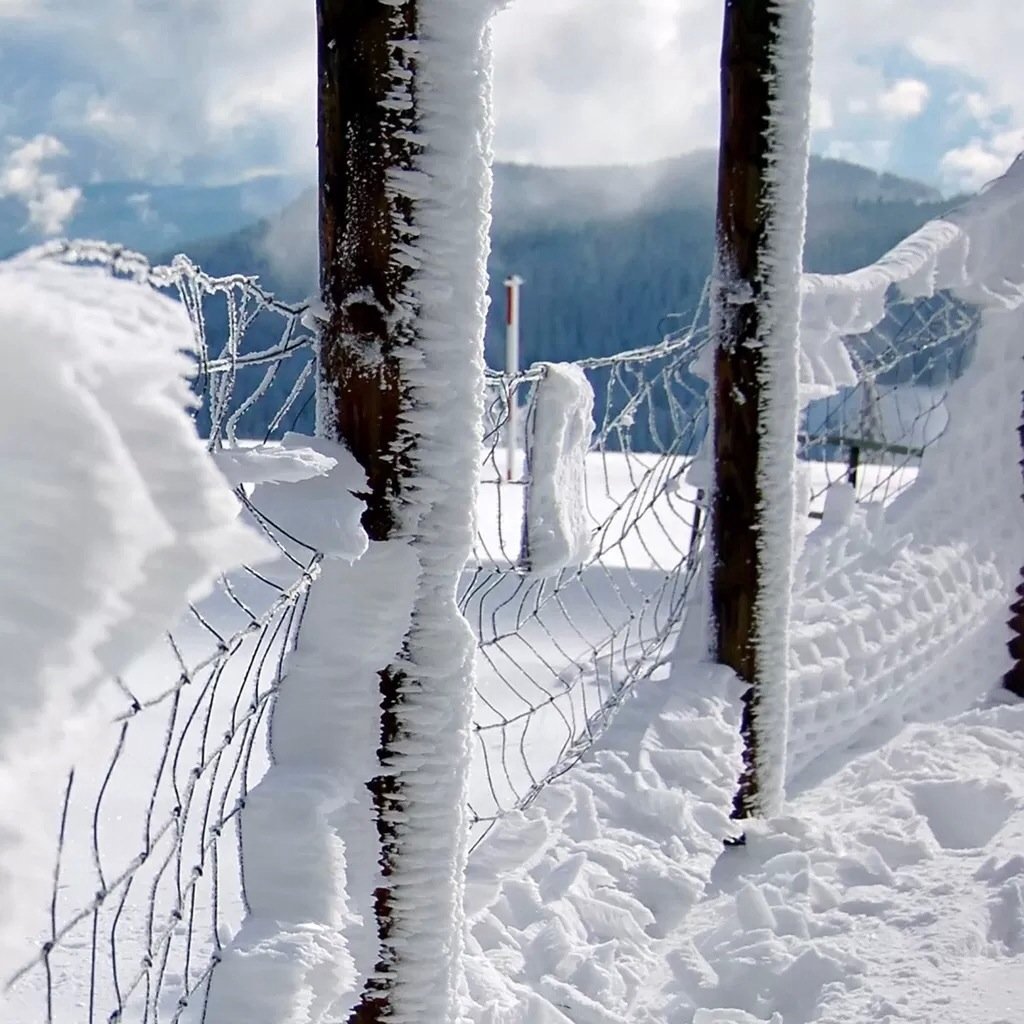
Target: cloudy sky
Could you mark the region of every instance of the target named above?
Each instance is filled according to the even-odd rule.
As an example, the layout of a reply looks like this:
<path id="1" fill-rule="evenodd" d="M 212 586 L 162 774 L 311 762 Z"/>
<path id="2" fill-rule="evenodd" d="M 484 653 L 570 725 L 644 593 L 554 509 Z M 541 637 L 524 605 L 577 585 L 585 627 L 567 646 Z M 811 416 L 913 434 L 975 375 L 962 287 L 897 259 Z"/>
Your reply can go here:
<path id="1" fill-rule="evenodd" d="M 269 170 L 311 175 L 315 162 L 313 120 L 313 0 L 0 0 L 0 156 L 43 134 L 57 140 L 64 153 L 51 152 L 66 185 L 104 179 L 231 181 Z M 815 150 L 921 178 L 949 190 L 977 186 L 1001 171 L 1024 143 L 1024 4 L 987 0 L 818 0 L 813 114 Z M 497 151 L 500 158 L 549 163 L 640 162 L 716 143 L 717 73 L 722 0 L 514 0 L 495 20 Z"/>

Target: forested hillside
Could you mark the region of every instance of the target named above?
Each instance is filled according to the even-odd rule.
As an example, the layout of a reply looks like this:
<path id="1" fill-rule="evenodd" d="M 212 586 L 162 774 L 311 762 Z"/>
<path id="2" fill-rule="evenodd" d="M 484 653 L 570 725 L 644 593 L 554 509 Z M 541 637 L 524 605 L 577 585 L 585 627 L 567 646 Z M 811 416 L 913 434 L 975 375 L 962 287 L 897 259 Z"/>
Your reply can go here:
<path id="1" fill-rule="evenodd" d="M 490 265 L 492 301 L 487 341 L 488 362 L 499 368 L 504 357 L 502 280 L 511 272 L 523 276 L 522 353 L 524 366 L 534 361 L 565 361 L 653 344 L 695 308 L 711 265 L 714 227 L 716 155 L 708 151 L 641 167 L 547 168 L 499 164 L 495 170 L 495 196 Z M 926 186 L 838 161 L 814 158 L 811 164 L 807 267 L 815 271 L 842 272 L 871 262 L 906 235 L 953 204 Z M 282 297 L 298 300 L 316 291 L 316 244 L 315 194 L 310 189 L 278 215 L 230 235 L 188 246 L 188 254 L 211 273 L 251 272 Z M 245 414 L 241 432 L 259 435 L 267 426 L 262 402 Z M 282 374 L 268 393 L 267 408 L 277 405 L 293 382 Z M 275 341 L 257 323 L 246 333 L 248 345 L 266 345 Z M 312 429 L 312 406 L 307 401 L 289 426 Z M 604 398 L 598 386 L 596 415 L 602 417 Z M 646 443 L 641 429 L 633 441 Z"/>

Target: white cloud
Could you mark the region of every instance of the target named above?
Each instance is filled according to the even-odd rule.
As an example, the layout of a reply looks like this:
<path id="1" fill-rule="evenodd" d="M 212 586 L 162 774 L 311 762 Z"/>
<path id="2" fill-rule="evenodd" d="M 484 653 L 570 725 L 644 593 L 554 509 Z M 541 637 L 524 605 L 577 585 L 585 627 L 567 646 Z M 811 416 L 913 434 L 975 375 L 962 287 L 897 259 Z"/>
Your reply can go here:
<path id="1" fill-rule="evenodd" d="M 1024 146 L 1024 132 L 1011 131 L 999 133 L 987 139 L 973 139 L 964 146 L 953 148 L 944 154 L 941 161 L 941 170 L 946 180 L 954 187 L 963 190 L 975 190 L 1002 174 Z"/>
<path id="2" fill-rule="evenodd" d="M 280 170 L 312 172 L 315 165 L 315 6 L 312 0 L 252 0 L 240 6 L 235 0 L 51 0 L 33 0 L 38 16 L 11 20 L 0 7 L 0 36 L 7 45 L 5 56 L 20 58 L 21 80 L 14 79 L 10 59 L 6 63 L 7 80 L 21 92 L 23 106 L 34 101 L 32 128 L 21 127 L 21 134 L 42 129 L 64 139 L 83 155 L 88 148 L 98 176 L 110 179 L 239 178 L 254 162 Z"/>
<path id="3" fill-rule="evenodd" d="M 98 177 L 238 179 L 257 166 L 311 174 L 315 165 L 315 4 L 306 0 L 93 0 L 0 0 L 0 37 L 6 43 L 0 85 L 5 104 L 3 130 L 27 136 L 43 131 L 64 139 Z M 722 0 L 514 0 L 495 18 L 497 153 L 502 158 L 554 163 L 640 161 L 716 143 Z M 813 116 L 815 128 L 833 142 L 895 154 L 905 126 L 912 117 L 935 117 L 936 73 L 968 76 L 962 109 L 985 148 L 997 133 L 1024 126 L 1024 64 L 1015 57 L 1024 41 L 1024 7 L 1001 0 L 857 0 L 818 0 Z M 907 57 L 905 72 L 895 83 L 886 63 L 891 53 Z"/>
<path id="4" fill-rule="evenodd" d="M 718 84 L 716 68 L 721 30 L 717 27 L 719 0 L 517 0 L 495 18 L 495 85 L 498 153 L 515 160 L 570 164 L 636 162 L 674 154 L 714 142 L 717 132 Z"/>
<path id="5" fill-rule="evenodd" d="M 25 205 L 30 225 L 46 235 L 58 234 L 80 204 L 82 193 L 78 187 L 62 187 L 57 175 L 44 169 L 45 164 L 67 154 L 64 146 L 56 137 L 42 134 L 14 146 L 0 169 L 0 196 L 17 198 Z"/>
<path id="6" fill-rule="evenodd" d="M 922 114 L 928 104 L 930 97 L 930 89 L 926 83 L 917 79 L 905 78 L 897 81 L 879 97 L 878 108 L 885 117 L 895 120 L 909 120 Z"/>
<path id="7" fill-rule="evenodd" d="M 890 163 L 891 141 L 886 139 L 873 138 L 854 142 L 846 140 L 835 141 L 828 146 L 825 155 L 837 159 L 878 168 L 886 167 Z"/>

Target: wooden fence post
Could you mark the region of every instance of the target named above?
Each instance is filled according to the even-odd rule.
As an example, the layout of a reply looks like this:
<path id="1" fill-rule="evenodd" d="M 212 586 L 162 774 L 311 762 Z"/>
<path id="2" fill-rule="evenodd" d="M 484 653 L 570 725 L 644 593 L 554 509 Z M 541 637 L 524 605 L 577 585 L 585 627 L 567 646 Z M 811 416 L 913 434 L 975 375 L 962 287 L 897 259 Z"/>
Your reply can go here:
<path id="1" fill-rule="evenodd" d="M 363 524 L 371 543 L 392 540 L 397 526 L 396 501 L 401 497 L 406 439 L 401 417 L 406 396 L 398 350 L 411 340 L 412 323 L 397 313 L 412 271 L 407 264 L 394 260 L 393 253 L 413 215 L 411 201 L 394 196 L 388 188 L 389 173 L 412 167 L 411 125 L 416 113 L 385 102 L 394 88 L 396 63 L 412 74 L 410 57 L 393 42 L 416 37 L 417 0 L 385 4 L 375 0 L 317 0 L 320 287 L 325 313 L 320 342 L 320 378 L 317 409 L 318 433 L 344 443 L 363 467 L 369 482 Z M 375 892 L 374 907 L 381 958 L 349 1020 L 354 1024 L 383 1021 L 389 1014 L 389 975 L 393 967 L 384 956 L 395 924 L 389 881 L 398 853 L 393 819 L 402 809 L 402 793 L 394 775 L 383 771 L 399 736 L 403 676 L 393 668 L 381 666 L 379 677 L 381 704 L 379 760 L 382 773 L 368 782 L 376 815 L 382 885 Z"/>
<path id="2" fill-rule="evenodd" d="M 1011 617 L 1007 622 L 1014 635 L 1008 643 L 1009 652 L 1014 661 L 1012 668 L 1004 677 L 1004 687 L 1019 697 L 1024 698 L 1024 568 L 1021 568 L 1021 580 L 1016 589 L 1017 599 L 1011 606 Z M 1024 451 L 1024 410 L 1022 410 L 1022 420 L 1018 431 L 1022 449 Z M 1020 464 L 1024 471 L 1024 459 Z"/>
<path id="3" fill-rule="evenodd" d="M 713 330 L 716 345 L 713 402 L 714 486 L 711 513 L 713 655 L 748 684 L 742 713 L 746 763 L 734 809 L 737 818 L 772 812 L 781 798 L 785 753 L 785 683 L 797 422 L 797 340 L 806 186 L 809 67 L 799 66 L 800 57 L 810 57 L 811 4 L 805 0 L 726 0 L 722 55 L 722 98 Z M 778 218 L 795 218 L 799 223 L 784 223 Z M 802 56 L 794 47 L 807 46 Z"/>

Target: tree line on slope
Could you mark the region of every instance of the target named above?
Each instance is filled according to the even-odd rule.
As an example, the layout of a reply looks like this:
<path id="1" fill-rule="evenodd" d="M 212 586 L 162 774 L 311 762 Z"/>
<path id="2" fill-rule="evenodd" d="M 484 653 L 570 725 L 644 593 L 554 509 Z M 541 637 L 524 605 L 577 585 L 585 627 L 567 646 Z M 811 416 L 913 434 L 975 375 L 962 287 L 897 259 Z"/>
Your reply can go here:
<path id="1" fill-rule="evenodd" d="M 696 309 L 712 260 L 714 231 L 713 163 L 700 153 L 652 168 L 552 169 L 499 165 L 496 169 L 495 206 L 490 259 L 491 297 L 486 343 L 488 365 L 502 369 L 504 357 L 504 278 L 514 272 L 525 279 L 522 301 L 522 361 L 570 361 L 654 344 Z M 842 273 L 867 264 L 951 204 L 925 186 L 836 161 L 812 159 L 806 264 L 808 271 Z M 297 300 L 315 288 L 315 197 L 309 192 L 276 217 L 223 238 L 195 244 L 188 253 L 210 273 L 252 272 L 280 296 Z M 283 371 L 265 396 L 241 419 L 240 434 L 261 437 L 295 378 Z M 280 429 L 312 430 L 312 402 L 305 402 Z M 652 448 L 651 424 L 639 418 L 630 433 L 635 450 Z M 247 349 L 270 345 L 277 339 L 258 321 L 247 333 Z M 684 409 L 691 408 L 702 385 L 688 377 L 677 398 Z M 207 325 L 212 350 L 223 343 L 222 326 L 214 320 Z M 597 387 L 595 415 L 599 422 L 606 411 L 602 387 Z M 655 409 L 655 422 L 668 420 L 668 408 Z"/>

